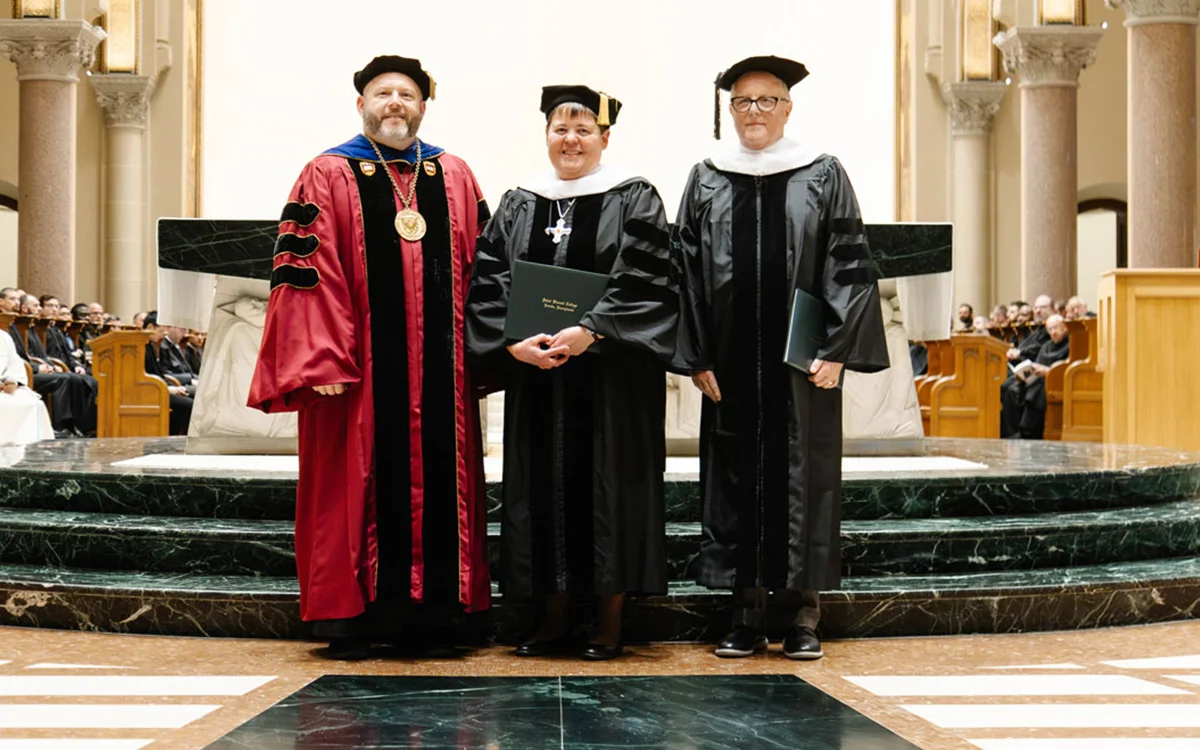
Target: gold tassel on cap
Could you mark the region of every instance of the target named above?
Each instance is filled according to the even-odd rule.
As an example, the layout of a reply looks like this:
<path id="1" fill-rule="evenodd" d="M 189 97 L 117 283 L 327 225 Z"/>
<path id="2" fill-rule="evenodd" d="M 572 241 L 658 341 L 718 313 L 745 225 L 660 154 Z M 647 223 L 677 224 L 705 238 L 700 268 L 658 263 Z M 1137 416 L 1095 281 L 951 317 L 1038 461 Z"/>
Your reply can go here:
<path id="1" fill-rule="evenodd" d="M 600 92 L 600 102 L 597 123 L 600 127 L 610 126 L 609 109 L 609 96 L 603 92 Z"/>
<path id="2" fill-rule="evenodd" d="M 429 76 L 429 88 L 430 94 L 429 98 L 432 100 L 436 98 L 436 83 L 435 79 L 431 76 Z"/>

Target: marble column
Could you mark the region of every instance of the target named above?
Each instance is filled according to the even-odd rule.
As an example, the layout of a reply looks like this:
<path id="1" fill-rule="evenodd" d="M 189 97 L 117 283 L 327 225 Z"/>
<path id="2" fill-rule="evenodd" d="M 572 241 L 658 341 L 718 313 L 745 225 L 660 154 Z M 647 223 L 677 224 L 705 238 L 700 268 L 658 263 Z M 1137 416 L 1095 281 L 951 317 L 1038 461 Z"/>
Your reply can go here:
<path id="1" fill-rule="evenodd" d="M 1077 90 L 1080 71 L 1095 61 L 1096 47 L 1103 32 L 1099 28 L 1068 26 L 1017 27 L 998 34 L 994 42 L 1003 53 L 1005 70 L 1020 79 L 1022 204 L 1021 295 L 1029 301 L 1043 293 L 1063 300 L 1075 292 L 1076 274 L 1078 182 L 1077 133 Z"/>
<path id="2" fill-rule="evenodd" d="M 971 304 L 979 315 L 986 315 L 991 305 L 991 241 L 990 212 L 991 163 L 990 134 L 993 119 L 998 110 L 1007 87 L 1003 82 L 973 81 L 944 84 L 942 91 L 949 110 L 954 156 L 954 302 Z"/>
<path id="3" fill-rule="evenodd" d="M 104 37 L 104 31 L 78 20 L 17 19 L 0 21 L 0 54 L 7 55 L 17 66 L 19 87 L 18 254 L 18 285 L 33 294 L 54 294 L 64 301 L 75 301 L 76 99 L 79 67 L 89 67 L 94 60 L 96 46 Z"/>
<path id="4" fill-rule="evenodd" d="M 105 308 L 127 321 L 147 303 L 147 249 L 144 235 L 146 200 L 144 188 L 145 136 L 149 104 L 155 85 L 154 79 L 147 76 L 123 74 L 91 75 L 90 80 L 106 118 L 107 144 L 104 171 L 106 188 L 104 253 L 105 263 Z"/>
<path id="5" fill-rule="evenodd" d="M 1133 268 L 1196 267 L 1197 240 L 1196 235 L 1197 172 L 1196 27 L 1200 17 L 1200 0 L 1105 0 L 1110 7 L 1125 7 L 1128 48 L 1128 218 L 1129 266 Z"/>

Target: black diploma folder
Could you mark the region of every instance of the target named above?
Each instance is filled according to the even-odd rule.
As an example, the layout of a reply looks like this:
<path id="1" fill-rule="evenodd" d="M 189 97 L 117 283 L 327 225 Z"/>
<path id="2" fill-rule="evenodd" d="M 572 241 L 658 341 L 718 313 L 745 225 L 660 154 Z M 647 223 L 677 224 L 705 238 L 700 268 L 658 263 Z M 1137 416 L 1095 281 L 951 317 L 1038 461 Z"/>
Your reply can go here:
<path id="1" fill-rule="evenodd" d="M 820 348 L 824 344 L 826 334 L 822 301 L 800 289 L 796 289 L 793 298 L 784 359 L 785 363 L 806 374 L 811 374 L 811 367 Z"/>
<path id="2" fill-rule="evenodd" d="M 514 264 L 504 331 L 505 338 L 511 341 L 521 341 L 539 334 L 552 335 L 565 328 L 578 324 L 583 315 L 591 310 L 604 294 L 609 280 L 609 275 L 563 267 L 518 260 Z"/>

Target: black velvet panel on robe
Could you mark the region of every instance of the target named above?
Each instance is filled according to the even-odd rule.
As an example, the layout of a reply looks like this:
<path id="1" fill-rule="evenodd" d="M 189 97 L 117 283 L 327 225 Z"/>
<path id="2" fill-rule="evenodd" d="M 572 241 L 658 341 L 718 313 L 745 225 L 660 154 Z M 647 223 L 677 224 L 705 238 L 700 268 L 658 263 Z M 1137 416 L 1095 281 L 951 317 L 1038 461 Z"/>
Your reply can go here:
<path id="1" fill-rule="evenodd" d="M 501 569 L 497 577 L 505 596 L 519 599 L 567 591 L 600 594 L 666 592 L 664 484 L 666 369 L 674 350 L 678 313 L 678 287 L 671 270 L 668 227 L 662 202 L 652 185 L 639 178 L 624 182 L 605 193 L 576 198 L 567 250 L 559 260 L 571 267 L 610 274 L 606 295 L 580 322 L 605 337 L 580 356 L 548 372 L 518 362 L 508 354 L 503 334 L 511 269 L 517 259 L 553 264 L 557 248 L 543 230 L 552 223 L 553 202 L 520 189 L 506 193 L 479 242 L 466 316 L 468 354 L 471 368 L 487 379 L 502 375 L 505 393 L 505 433 Z"/>
<path id="2" fill-rule="evenodd" d="M 692 169 L 674 229 L 681 267 L 681 323 L 676 365 L 686 372 L 713 370 L 723 397 L 719 405 L 704 399 L 701 424 L 701 490 L 704 508 L 699 583 L 716 588 L 763 586 L 774 589 L 832 589 L 840 585 L 840 528 L 842 435 L 840 389 L 819 389 L 783 361 L 792 289 L 799 287 L 825 301 L 826 342 L 818 358 L 843 363 L 846 370 L 874 373 L 889 366 L 877 287 L 858 204 L 848 178 L 837 159 L 826 156 L 805 167 L 761 177 L 719 171 L 708 161 Z"/>
<path id="3" fill-rule="evenodd" d="M 375 387 L 374 394 L 375 434 L 374 483 L 378 554 L 377 597 L 357 619 L 320 621 L 314 624 L 314 635 L 323 638 L 393 634 L 401 624 L 396 618 L 411 613 L 410 587 L 413 558 L 413 482 L 410 459 L 411 389 L 421 389 L 421 441 L 424 481 L 424 501 L 421 530 L 424 555 L 424 598 L 421 608 L 434 616 L 458 613 L 458 551 L 454 381 L 453 272 L 451 261 L 449 212 L 440 162 L 427 160 L 437 168 L 432 175 L 423 168 L 417 184 L 416 205 L 428 227 L 421 241 L 422 277 L 419 284 L 423 297 L 420 309 L 410 309 L 405 302 L 405 267 L 394 222 L 397 211 L 394 186 L 381 169 L 369 176 L 353 168 L 362 208 L 369 302 L 372 313 L 371 348 Z M 421 315 L 424 370 L 418 383 L 410 378 L 407 317 Z"/>

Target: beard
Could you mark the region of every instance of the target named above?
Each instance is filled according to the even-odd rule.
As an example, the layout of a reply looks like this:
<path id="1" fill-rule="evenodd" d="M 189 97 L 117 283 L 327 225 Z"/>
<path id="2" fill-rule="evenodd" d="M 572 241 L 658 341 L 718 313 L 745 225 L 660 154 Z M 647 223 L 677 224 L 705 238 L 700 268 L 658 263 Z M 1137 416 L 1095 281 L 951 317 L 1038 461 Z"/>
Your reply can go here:
<path id="1" fill-rule="evenodd" d="M 384 142 L 396 142 L 416 137 L 422 118 L 421 113 L 401 114 L 399 120 L 390 118 L 386 121 L 381 117 L 368 112 L 364 112 L 363 118 L 365 131 L 372 139 Z"/>

